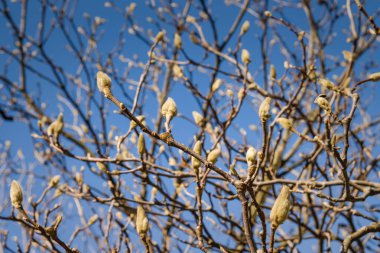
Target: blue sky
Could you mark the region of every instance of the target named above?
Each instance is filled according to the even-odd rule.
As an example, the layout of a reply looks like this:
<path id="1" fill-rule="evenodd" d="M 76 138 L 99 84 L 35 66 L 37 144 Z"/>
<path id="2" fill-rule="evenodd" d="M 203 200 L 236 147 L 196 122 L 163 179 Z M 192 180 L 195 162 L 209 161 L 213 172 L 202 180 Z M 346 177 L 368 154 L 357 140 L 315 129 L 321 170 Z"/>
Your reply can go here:
<path id="1" fill-rule="evenodd" d="M 119 39 L 119 31 L 123 24 L 122 15 L 109 8 L 104 8 L 104 1 L 79 1 L 74 16 L 77 25 L 87 29 L 88 25 L 84 13 L 88 13 L 90 20 L 97 16 L 107 20 L 100 28 L 101 32 L 98 48 L 103 54 L 99 56 L 102 63 L 106 62 L 107 53 L 115 49 L 115 44 Z M 54 175 L 54 169 L 38 163 L 34 157 L 33 144 L 29 129 L 24 121 L 18 122 L 12 122 L 0 121 L 0 141 L 4 143 L 8 139 L 11 143 L 10 155 L 16 155 L 18 150 L 22 150 L 27 162 L 25 166 L 30 168 L 38 175 L 43 178 Z M 73 119 L 69 114 L 69 107 L 65 106 L 60 99 L 58 89 L 35 75 L 29 73 L 28 77 L 30 92 L 37 96 L 39 100 L 46 104 L 46 113 L 53 118 L 61 112 L 65 113 L 65 122 L 72 123 Z M 257 20 L 249 14 L 242 20 L 250 20 L 252 25 L 250 31 L 242 40 L 242 46 L 250 51 L 252 60 L 249 70 L 257 83 L 261 84 L 263 80 L 259 42 L 258 37 L 262 32 L 257 24 Z M 67 49 L 68 43 L 59 32 L 54 32 L 51 37 L 46 48 L 48 55 L 61 67 L 70 73 L 75 73 L 78 68 L 78 62 Z M 238 126 L 231 128 L 228 133 L 231 137 L 238 138 L 240 129 L 246 129 L 249 144 L 257 148 L 261 147 L 261 132 L 248 130 L 250 125 L 260 123 L 254 108 L 247 102 L 237 118 Z M 219 41 L 223 39 L 227 33 L 231 23 L 240 10 L 234 6 L 226 6 L 219 1 L 212 1 L 211 10 L 215 18 Z M 175 81 L 169 94 L 177 102 L 179 113 L 190 118 L 193 110 L 200 110 L 196 102 L 180 82 Z M 149 47 L 133 36 L 127 33 L 122 36 L 125 41 L 122 51 L 122 55 L 127 58 L 132 58 L 137 55 L 136 61 L 146 63 Z M 26 189 L 26 196 L 39 196 L 43 189 L 42 185 L 44 180 L 14 174 L 0 177 L 0 181 L 5 185 L 0 189 L 4 190 L 0 195 L 0 201 L 8 203 L 7 187 L 10 183 L 11 179 L 15 178 L 23 182 L 33 182 L 33 187 Z M 345 30 L 348 23 L 348 18 L 341 18 L 333 31 L 337 33 L 331 45 L 325 49 L 327 53 L 341 57 L 338 52 L 345 50 L 350 50 L 350 44 L 346 42 Z M 182 117 L 177 117 L 172 123 L 174 138 L 186 144 L 190 145 L 197 128 Z M 374 101 L 367 107 L 363 107 L 363 111 L 373 116 L 379 116 L 378 109 L 379 89 L 371 83 L 362 94 L 363 105 L 368 100 Z M 66 157 L 67 168 L 79 171 L 81 166 L 85 166 L 84 177 L 92 184 L 100 189 L 104 188 L 103 183 L 90 170 L 90 165 Z M 147 21 L 147 17 L 154 13 L 138 1 L 134 16 L 139 26 L 152 29 L 153 35 L 160 31 L 158 27 Z M 116 108 L 107 101 L 106 105 L 107 115 L 107 127 L 115 126 L 119 128 L 119 134 L 125 132 L 130 122 L 126 119 L 121 119 L 120 115 L 113 113 Z M 27 33 L 36 37 L 40 10 L 38 1 L 30 1 L 28 8 L 28 18 Z M 147 90 L 147 94 L 140 102 L 145 104 L 144 113 L 148 119 L 156 116 L 158 109 L 153 92 Z M 0 16 L 0 34 L 2 34 L 0 45 L 11 48 L 14 44 L 14 40 L 4 16 Z M 307 31 L 308 27 L 303 11 L 288 7 L 286 15 L 288 19 Z M 274 47 L 270 56 L 270 62 L 276 66 L 279 76 L 283 74 L 283 65 L 284 59 L 278 47 Z M 79 222 L 75 215 L 75 205 L 71 199 L 69 205 L 63 208 L 70 214 L 68 223 L 63 223 L 61 231 L 66 230 L 70 231 L 71 223 Z M 203 73 L 199 71 L 194 79 L 202 91 L 207 91 L 211 82 L 209 73 Z M 186 37 L 183 42 L 187 53 L 194 59 L 201 59 L 202 55 L 199 49 L 190 42 Z M 19 82 L 19 71 L 16 63 L 11 63 L 7 75 L 9 79 Z M 374 66 L 373 70 L 380 71 L 378 58 L 379 52 L 377 51 L 363 55 L 362 59 L 372 59 Z M 96 211 L 106 213 L 108 206 L 88 205 L 84 203 L 88 212 L 87 219 Z M 0 228 L 9 228 L 13 235 L 19 235 L 18 224 L 0 221 Z M 11 13 L 18 21 L 20 3 L 8 3 Z M 294 36 L 280 27 L 278 30 L 291 45 L 295 40 Z M 8 56 L 0 53 L 0 75 L 4 74 L 4 67 L 9 60 Z M 119 59 L 114 59 L 115 68 L 120 74 L 124 71 L 126 63 Z M 367 10 L 379 10 L 380 1 L 369 1 L 365 6 Z M 127 78 L 138 81 L 142 69 L 135 68 Z M 46 69 L 46 75 L 52 77 L 52 71 L 42 64 L 35 62 L 33 66 L 41 70 Z M 172 27 L 164 26 L 168 39 L 172 39 L 174 32 Z M 93 115 L 93 123 L 94 129 L 99 130 L 99 115 Z M 90 242 L 77 245 L 78 248 L 93 250 Z M 236 201 L 230 203 L 236 211 L 235 217 L 240 215 L 239 210 L 239 205 Z M 203 29 L 207 38 L 212 38 L 210 27 L 206 25 Z M 122 8 L 128 6 L 131 1 L 121 1 L 116 4 Z M 84 81 L 89 81 L 94 88 L 96 79 L 87 80 L 86 75 L 80 74 Z M 95 77 L 97 67 L 93 65 L 90 68 L 91 77 Z M 322 17 L 321 9 L 314 7 L 316 17 Z M 72 231 L 68 233 L 62 232 L 62 238 L 67 241 Z M 276 9 L 277 3 L 271 1 L 268 9 Z M 298 249 L 302 251 L 309 248 L 308 243 L 305 243 Z M 232 66 L 223 62 L 222 69 L 229 70 Z M 363 64 L 358 63 L 355 71 L 360 72 L 363 68 Z M 192 8 L 189 14 L 198 17 L 199 13 Z M 336 71 L 328 74 L 328 79 L 341 73 Z M 0 210 L 0 215 L 9 215 L 10 210 Z M 66 24 L 71 35 L 75 36 L 73 28 Z M 133 176 L 125 176 L 126 181 L 133 181 Z M 214 59 L 210 57 L 205 63 L 212 64 Z M 182 8 L 186 1 L 177 1 Z M 178 60 L 186 60 L 181 53 Z M 74 87 L 67 87 L 71 92 L 75 92 Z M 337 250 L 339 246 L 334 244 L 332 249 Z M 148 120 L 148 125 L 153 127 L 153 122 Z M 161 159 L 160 163 L 167 163 L 166 159 Z M 122 91 L 116 87 L 115 94 Z M 0 169 L 5 172 L 7 164 Z M 232 42 L 227 48 L 236 46 Z M 237 83 L 233 80 L 226 80 L 233 84 Z M 50 11 L 47 18 L 52 18 Z M 378 199 L 372 198 L 369 203 Z M 346 1 L 338 1 L 341 5 Z M 353 8 L 356 14 L 356 9 L 353 3 Z M 158 78 L 163 81 L 163 75 Z M 206 143 L 208 149 L 211 143 Z M 219 166 L 225 166 L 220 161 Z M 374 152 L 379 153 L 378 147 Z M 156 227 L 152 231 L 158 232 Z M 293 3 L 298 1 L 287 1 Z M 329 64 L 333 63 L 328 59 Z M 270 30 L 269 35 L 273 35 Z M 113 150 L 110 155 L 114 154 Z"/>

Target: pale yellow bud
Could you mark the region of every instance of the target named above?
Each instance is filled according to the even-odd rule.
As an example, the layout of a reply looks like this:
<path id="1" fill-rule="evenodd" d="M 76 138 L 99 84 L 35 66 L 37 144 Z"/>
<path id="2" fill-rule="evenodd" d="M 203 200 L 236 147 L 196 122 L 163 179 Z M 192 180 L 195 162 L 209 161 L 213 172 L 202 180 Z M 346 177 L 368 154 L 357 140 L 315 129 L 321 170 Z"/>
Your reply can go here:
<path id="1" fill-rule="evenodd" d="M 271 210 L 270 216 L 271 224 L 272 228 L 276 228 L 285 221 L 288 215 L 288 213 L 291 207 L 290 196 L 291 195 L 290 190 L 288 186 L 284 185 L 280 193 L 275 201 L 273 206 Z"/>
<path id="2" fill-rule="evenodd" d="M 140 115 L 135 117 L 143 124 L 144 126 L 145 124 L 145 117 L 144 115 Z M 129 131 L 133 130 L 137 125 L 137 123 L 133 120 L 131 120 L 130 125 Z"/>
<path id="3" fill-rule="evenodd" d="M 248 50 L 244 49 L 243 48 L 241 55 L 242 62 L 247 65 L 248 64 L 249 64 L 251 60 L 250 58 L 250 54 Z"/>
<path id="4" fill-rule="evenodd" d="M 188 17 L 187 15 L 186 21 L 189 23 L 195 23 L 196 21 L 194 17 L 189 15 Z"/>
<path id="5" fill-rule="evenodd" d="M 278 123 L 284 128 L 288 130 L 292 129 L 293 124 L 292 120 L 285 118 L 279 117 L 281 118 L 279 118 L 275 121 Z"/>
<path id="6" fill-rule="evenodd" d="M 87 223 L 89 226 L 95 223 L 98 219 L 98 215 L 96 214 L 94 214 L 94 215 L 90 217 Z"/>
<path id="7" fill-rule="evenodd" d="M 101 71 L 98 71 L 97 74 L 97 85 L 100 92 L 101 92 L 106 96 L 110 95 L 111 93 L 111 89 L 110 91 L 111 85 L 111 80 L 109 76 L 105 73 Z"/>
<path id="8" fill-rule="evenodd" d="M 194 33 L 190 33 L 189 37 L 191 41 L 195 44 L 200 44 L 200 40 L 198 38 Z"/>
<path id="9" fill-rule="evenodd" d="M 138 206 L 137 208 L 136 221 L 136 229 L 140 237 L 140 238 L 144 239 L 146 236 L 148 229 L 148 218 L 142 206 Z"/>
<path id="10" fill-rule="evenodd" d="M 243 24 L 241 28 L 240 35 L 242 35 L 246 33 L 249 29 L 250 25 L 250 23 L 247 19 Z"/>
<path id="11" fill-rule="evenodd" d="M 22 208 L 23 194 L 23 192 L 21 187 L 19 183 L 15 180 L 13 180 L 11 184 L 10 191 L 10 195 L 12 206 L 17 209 L 18 209 Z"/>
<path id="12" fill-rule="evenodd" d="M 275 67 L 272 63 L 270 66 L 270 79 L 273 81 L 275 81 L 277 77 L 277 75 Z"/>
<path id="13" fill-rule="evenodd" d="M 213 92 L 214 92 L 219 89 L 222 83 L 222 80 L 218 78 L 217 78 L 212 85 L 211 89 L 212 91 Z"/>
<path id="14" fill-rule="evenodd" d="M 331 107 L 329 103 L 326 98 L 326 96 L 321 94 L 322 95 L 320 95 L 315 99 L 314 103 L 316 103 L 316 104 L 327 112 L 331 112 Z"/>
<path id="15" fill-rule="evenodd" d="M 182 68 L 179 65 L 175 64 L 174 64 L 172 69 L 173 71 L 173 73 L 174 77 L 179 78 L 183 78 L 184 76 Z"/>
<path id="16" fill-rule="evenodd" d="M 138 142 L 137 146 L 139 154 L 142 155 L 144 154 L 146 149 L 145 140 L 143 132 L 140 132 L 139 139 L 138 137 Z"/>
<path id="17" fill-rule="evenodd" d="M 182 48 L 182 41 L 181 36 L 177 33 L 175 33 L 174 38 L 174 43 L 175 47 L 179 49 Z"/>
<path id="18" fill-rule="evenodd" d="M 242 100 L 245 93 L 244 88 L 240 88 L 238 92 L 238 95 L 237 96 L 239 100 Z"/>
<path id="19" fill-rule="evenodd" d="M 207 161 L 211 163 L 215 163 L 220 155 L 221 155 L 221 150 L 218 148 L 217 148 L 213 150 L 208 154 Z"/>
<path id="20" fill-rule="evenodd" d="M 264 13 L 265 16 L 268 17 L 272 17 L 272 13 L 269 11 L 267 9 Z"/>
<path id="21" fill-rule="evenodd" d="M 96 164 L 99 170 L 103 172 L 106 172 L 107 170 L 106 166 L 102 163 L 100 162 L 96 162 Z"/>
<path id="22" fill-rule="evenodd" d="M 168 124 L 170 123 L 171 119 L 177 115 L 177 107 L 175 102 L 170 96 L 162 106 L 161 110 L 161 114 L 166 117 L 166 120 Z"/>
<path id="23" fill-rule="evenodd" d="M 192 114 L 193 117 L 196 124 L 196 125 L 201 126 L 202 122 L 203 122 L 203 118 L 201 114 L 196 111 L 193 111 Z"/>
<path id="24" fill-rule="evenodd" d="M 259 116 L 262 122 L 266 122 L 270 117 L 270 108 L 271 98 L 267 96 L 261 104 L 259 108 Z"/>
<path id="25" fill-rule="evenodd" d="M 320 84 L 330 90 L 335 90 L 337 89 L 333 83 L 329 80 L 324 78 L 319 78 L 318 81 Z"/>
<path id="26" fill-rule="evenodd" d="M 231 89 L 227 89 L 226 91 L 226 95 L 232 98 L 233 98 L 234 94 L 234 93 Z"/>
<path id="27" fill-rule="evenodd" d="M 191 158 L 192 164 L 192 166 L 196 174 L 200 173 L 199 172 L 199 169 L 201 165 L 201 162 L 197 159 L 193 157 Z M 194 145 L 193 150 L 195 153 L 201 155 L 202 151 L 202 142 L 198 140 Z"/>
<path id="28" fill-rule="evenodd" d="M 156 35 L 155 39 L 155 43 L 158 43 L 164 39 L 165 35 L 165 31 L 161 31 Z"/>
<path id="29" fill-rule="evenodd" d="M 78 185 L 82 185 L 83 183 L 83 179 L 82 174 L 78 172 L 77 174 L 76 172 L 75 179 L 78 184 Z"/>
<path id="30" fill-rule="evenodd" d="M 127 10 L 127 14 L 130 15 L 133 13 L 136 7 L 136 4 L 137 3 L 133 2 L 128 6 Z"/>
<path id="31" fill-rule="evenodd" d="M 247 150 L 246 155 L 246 160 L 249 166 L 254 164 L 254 163 L 256 159 L 257 151 L 254 147 L 251 147 Z"/>
<path id="32" fill-rule="evenodd" d="M 349 62 L 351 62 L 353 59 L 353 54 L 350 52 L 345 50 L 343 51 L 342 52 L 342 53 L 344 57 L 345 60 Z"/>
<path id="33" fill-rule="evenodd" d="M 375 72 L 377 73 L 373 73 L 368 76 L 368 79 L 372 79 L 370 80 L 376 82 L 379 81 L 380 81 L 380 72 Z"/>
<path id="34" fill-rule="evenodd" d="M 63 128 L 64 128 L 63 115 L 64 114 L 60 113 L 57 119 L 50 124 L 47 130 L 47 134 L 50 136 L 53 136 L 55 141 L 57 141 L 59 136 L 62 132 Z"/>
<path id="35" fill-rule="evenodd" d="M 56 187 L 58 184 L 60 180 L 60 175 L 57 175 L 53 177 L 50 179 L 48 186 L 49 184 L 49 187 Z"/>

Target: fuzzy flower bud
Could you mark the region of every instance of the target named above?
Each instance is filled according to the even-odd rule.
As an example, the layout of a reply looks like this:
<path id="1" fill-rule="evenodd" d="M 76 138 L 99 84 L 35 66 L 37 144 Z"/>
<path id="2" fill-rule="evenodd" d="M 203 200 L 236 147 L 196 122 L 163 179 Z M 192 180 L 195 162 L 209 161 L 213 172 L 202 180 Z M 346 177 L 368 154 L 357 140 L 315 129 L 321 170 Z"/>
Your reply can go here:
<path id="1" fill-rule="evenodd" d="M 195 122 L 198 126 L 201 126 L 203 119 L 202 115 L 196 111 L 193 111 L 192 114 L 193 117 Z"/>
<path id="2" fill-rule="evenodd" d="M 270 214 L 271 226 L 272 228 L 276 228 L 285 221 L 288 215 L 288 213 L 291 207 L 290 196 L 291 195 L 290 190 L 288 186 L 284 185 L 280 193 L 275 201 Z"/>
<path id="3" fill-rule="evenodd" d="M 292 129 L 293 124 L 292 120 L 285 118 L 281 117 L 277 119 L 276 122 L 280 124 L 283 128 L 288 130 Z"/>
<path id="4" fill-rule="evenodd" d="M 109 76 L 105 73 L 101 71 L 98 71 L 97 74 L 97 84 L 99 91 L 103 93 L 106 97 L 109 95 L 111 95 L 111 80 Z"/>
<path id="5" fill-rule="evenodd" d="M 326 98 L 326 95 L 322 94 L 320 95 L 315 99 L 314 103 L 316 103 L 319 107 L 323 109 L 328 113 L 332 112 L 331 111 L 331 107 L 329 103 Z"/>
<path id="6" fill-rule="evenodd" d="M 323 87 L 325 87 L 330 90 L 337 90 L 337 89 L 333 83 L 329 80 L 324 78 L 319 78 L 318 81 Z"/>
<path id="7" fill-rule="evenodd" d="M 55 142 L 59 141 L 58 140 L 59 135 L 61 134 L 64 126 L 63 118 L 63 114 L 61 113 L 60 113 L 57 119 L 50 124 L 47 130 L 47 134 L 54 137 Z"/>
<path id="8" fill-rule="evenodd" d="M 182 41 L 181 36 L 177 33 L 175 33 L 174 38 L 174 43 L 175 47 L 179 49 L 182 48 Z"/>
<path id="9" fill-rule="evenodd" d="M 246 160 L 249 166 L 253 165 L 256 159 L 257 151 L 254 147 L 251 147 L 247 150 L 246 155 Z"/>
<path id="10" fill-rule="evenodd" d="M 174 64 L 172 69 L 173 71 L 173 76 L 176 78 L 183 78 L 184 76 L 182 68 L 179 65 L 175 64 Z"/>
<path id="11" fill-rule="evenodd" d="M 250 27 L 250 23 L 247 19 L 243 24 L 241 28 L 240 35 L 241 35 L 245 34 L 249 29 Z"/>
<path id="12" fill-rule="evenodd" d="M 165 35 L 165 31 L 161 31 L 156 35 L 155 39 L 155 43 L 158 43 L 164 39 Z"/>
<path id="13" fill-rule="evenodd" d="M 270 66 L 270 79 L 273 81 L 275 81 L 277 77 L 277 75 L 275 67 L 272 63 Z"/>
<path id="14" fill-rule="evenodd" d="M 250 55 L 251 54 L 247 51 L 249 50 L 243 49 L 241 55 L 242 62 L 247 65 L 251 62 Z"/>
<path id="15" fill-rule="evenodd" d="M 137 125 L 137 123 L 133 120 L 131 120 L 130 124 L 129 131 L 132 131 Z M 143 115 L 138 115 L 140 116 L 136 116 L 136 117 L 141 123 L 145 125 L 145 116 Z"/>
<path id="16" fill-rule="evenodd" d="M 144 239 L 146 236 L 148 229 L 148 218 L 142 206 L 138 206 L 137 208 L 136 223 L 136 229 L 140 237 L 140 238 Z"/>
<path id="17" fill-rule="evenodd" d="M 192 166 L 196 174 L 200 173 L 199 172 L 199 169 L 201 165 L 201 162 L 197 159 L 193 157 L 192 156 L 191 162 L 192 160 Z M 194 145 L 193 150 L 196 153 L 200 155 L 201 155 L 202 151 L 202 142 L 198 140 Z"/>
<path id="18" fill-rule="evenodd" d="M 222 83 L 222 80 L 218 78 L 219 79 L 216 79 L 212 85 L 211 89 L 212 91 L 213 92 L 217 91 L 220 87 Z"/>
<path id="19" fill-rule="evenodd" d="M 261 104 L 259 108 L 259 116 L 262 122 L 266 122 L 270 117 L 270 106 L 271 98 L 267 96 Z"/>
<path id="20" fill-rule="evenodd" d="M 215 163 L 220 155 L 221 155 L 221 150 L 218 148 L 217 148 L 213 150 L 208 154 L 207 161 L 211 163 Z"/>
<path id="21" fill-rule="evenodd" d="M 145 152 L 146 148 L 144 135 L 143 132 L 140 132 L 139 138 L 138 139 L 138 143 L 137 145 L 138 151 L 141 157 Z"/>
<path id="22" fill-rule="evenodd" d="M 49 187 L 56 187 L 58 184 L 60 180 L 60 175 L 57 175 L 53 177 L 50 179 L 48 186 L 49 184 Z"/>
<path id="23" fill-rule="evenodd" d="M 368 76 L 368 79 L 372 79 L 370 80 L 376 82 L 379 81 L 380 81 L 380 72 L 375 72 L 377 73 L 373 73 Z"/>
<path id="24" fill-rule="evenodd" d="M 11 184 L 10 191 L 10 195 L 12 206 L 17 209 L 18 209 L 22 208 L 23 194 L 23 192 L 21 187 L 19 183 L 15 180 L 13 180 Z"/>
<path id="25" fill-rule="evenodd" d="M 267 9 L 264 13 L 265 16 L 268 17 L 272 17 L 272 13 L 269 11 Z"/>
<path id="26" fill-rule="evenodd" d="M 89 226 L 95 223 L 98 219 L 98 215 L 96 214 L 94 214 L 94 215 L 90 217 L 87 223 Z"/>
<path id="27" fill-rule="evenodd" d="M 96 164 L 99 170 L 103 172 L 106 172 L 107 170 L 106 165 L 105 167 L 104 163 L 98 162 L 96 162 Z"/>
<path id="28" fill-rule="evenodd" d="M 161 114 L 166 117 L 166 127 L 169 132 L 169 126 L 170 122 L 174 116 L 175 117 L 177 114 L 177 107 L 175 102 L 170 96 L 162 106 L 161 110 Z"/>

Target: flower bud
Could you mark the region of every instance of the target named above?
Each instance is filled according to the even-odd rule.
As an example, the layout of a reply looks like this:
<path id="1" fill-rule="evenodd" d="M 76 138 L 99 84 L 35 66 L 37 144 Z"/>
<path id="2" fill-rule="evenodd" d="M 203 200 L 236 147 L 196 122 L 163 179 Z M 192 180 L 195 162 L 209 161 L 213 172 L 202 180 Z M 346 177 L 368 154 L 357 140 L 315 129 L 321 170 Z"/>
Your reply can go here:
<path id="1" fill-rule="evenodd" d="M 146 214 L 145 211 L 142 206 L 138 206 L 137 208 L 136 223 L 136 229 L 141 239 L 145 239 L 148 229 L 148 219 Z"/>
<path id="2" fill-rule="evenodd" d="M 249 166 L 253 165 L 256 159 L 257 151 L 254 147 L 251 147 L 247 150 L 246 155 L 246 160 L 248 164 L 248 166 Z"/>
<path id="3" fill-rule="evenodd" d="M 175 47 L 179 49 L 182 48 L 182 41 L 181 36 L 177 33 L 175 33 L 174 38 L 174 43 Z"/>
<path id="4" fill-rule="evenodd" d="M 267 9 L 264 13 L 265 16 L 268 17 L 272 17 L 272 13 L 269 11 Z"/>
<path id="5" fill-rule="evenodd" d="M 208 154 L 207 161 L 211 163 L 215 163 L 220 155 L 221 155 L 221 150 L 218 148 L 217 148 L 213 150 Z"/>
<path id="6" fill-rule="evenodd" d="M 21 187 L 19 183 L 15 180 L 13 180 L 11 184 L 10 191 L 10 195 L 12 206 L 17 209 L 18 209 L 22 208 L 23 194 L 23 192 Z"/>
<path id="7" fill-rule="evenodd" d="M 101 71 L 98 71 L 97 74 L 97 84 L 99 91 L 103 93 L 105 97 L 106 96 L 111 95 L 111 89 L 110 91 L 111 85 L 111 80 L 109 76 L 105 73 Z"/>
<path id="8" fill-rule="evenodd" d="M 131 15 L 134 11 L 136 7 L 136 3 L 134 2 L 133 2 L 128 6 L 127 11 L 127 15 Z"/>
<path id="9" fill-rule="evenodd" d="M 165 31 L 161 31 L 156 35 L 155 39 L 155 43 L 158 43 L 164 39 L 165 35 Z"/>
<path id="10" fill-rule="evenodd" d="M 212 85 L 211 89 L 212 91 L 213 92 L 214 92 L 219 89 L 222 83 L 222 80 L 218 78 L 217 78 Z"/>
<path id="11" fill-rule="evenodd" d="M 273 81 L 275 81 L 277 77 L 277 75 L 275 67 L 272 63 L 270 66 L 270 79 Z"/>
<path id="12" fill-rule="evenodd" d="M 174 64 L 172 69 L 173 71 L 173 76 L 176 78 L 183 78 L 184 76 L 182 68 L 179 65 L 175 64 Z"/>
<path id="13" fill-rule="evenodd" d="M 226 91 L 226 95 L 232 98 L 233 98 L 234 94 L 234 93 L 231 89 L 227 89 Z"/>
<path id="14" fill-rule="evenodd" d="M 57 175 L 53 177 L 50 179 L 48 186 L 49 184 L 49 187 L 56 187 L 58 184 L 60 180 L 60 175 Z"/>
<path id="15" fill-rule="evenodd" d="M 368 76 L 368 79 L 372 79 L 370 80 L 376 82 L 379 81 L 380 81 L 380 72 L 375 72 L 377 73 L 373 73 Z"/>
<path id="16" fill-rule="evenodd" d="M 199 169 L 201 165 L 201 162 L 197 159 L 194 157 L 193 156 L 191 160 L 192 162 L 192 166 L 196 174 L 199 174 Z M 201 155 L 202 151 L 202 142 L 198 140 L 194 145 L 193 150 L 196 153 L 200 155 Z"/>
<path id="17" fill-rule="evenodd" d="M 285 118 L 279 117 L 281 118 L 279 118 L 275 121 L 280 124 L 283 128 L 288 130 L 292 129 L 293 124 L 292 120 Z"/>
<path id="18" fill-rule="evenodd" d="M 177 114 L 177 107 L 175 102 L 170 96 L 162 106 L 161 110 L 161 114 L 166 117 L 166 127 L 168 131 L 169 129 L 169 124 L 173 117 L 175 117 Z"/>
<path id="19" fill-rule="evenodd" d="M 285 221 L 288 215 L 288 213 L 291 207 L 290 196 L 291 195 L 290 190 L 288 186 L 284 185 L 282 188 L 280 193 L 275 201 L 270 214 L 271 226 L 272 228 L 276 228 Z"/>
<path id="20" fill-rule="evenodd" d="M 337 89 L 333 83 L 329 80 L 324 78 L 319 78 L 318 81 L 323 87 L 325 87 L 330 90 L 337 90 Z"/>
<path id="21" fill-rule="evenodd" d="M 89 226 L 95 223 L 98 219 L 98 215 L 96 214 L 94 214 L 94 215 L 90 217 L 87 223 L 88 225 Z"/>
<path id="22" fill-rule="evenodd" d="M 195 44 L 200 44 L 200 40 L 198 38 L 194 33 L 190 33 L 189 36 L 190 40 Z"/>
<path id="23" fill-rule="evenodd" d="M 196 21 L 194 17 L 189 15 L 188 17 L 187 15 L 186 21 L 189 23 L 195 23 Z"/>
<path id="24" fill-rule="evenodd" d="M 270 117 L 270 106 L 271 98 L 267 96 L 261 104 L 259 108 L 259 116 L 262 122 L 266 122 Z"/>
<path id="25" fill-rule="evenodd" d="M 250 53 L 247 51 L 249 50 L 243 49 L 241 55 L 242 62 L 247 65 L 249 64 L 251 60 L 250 57 Z"/>
<path id="26" fill-rule="evenodd" d="M 103 172 L 106 172 L 107 170 L 107 169 L 104 163 L 98 162 L 96 162 L 96 164 L 99 170 Z"/>
<path id="27" fill-rule="evenodd" d="M 60 113 L 57 119 L 50 124 L 47 130 L 47 134 L 54 137 L 55 142 L 59 141 L 58 140 L 59 135 L 61 134 L 64 126 L 63 118 L 63 114 L 61 113 Z"/>
<path id="28" fill-rule="evenodd" d="M 249 29 L 250 25 L 250 23 L 247 19 L 243 24 L 241 28 L 240 35 L 242 35 L 246 33 Z"/>
<path id="29" fill-rule="evenodd" d="M 196 111 L 193 111 L 192 114 L 193 117 L 196 124 L 196 125 L 201 126 L 202 122 L 203 122 L 203 118 L 201 114 Z"/>
<path id="30" fill-rule="evenodd" d="M 331 111 L 331 108 L 329 103 L 326 98 L 326 95 L 322 94 L 320 95 L 315 99 L 314 103 L 316 103 L 319 107 L 323 109 L 328 113 L 332 112 Z"/>
<path id="31" fill-rule="evenodd" d="M 137 125 L 137 123 L 133 120 L 131 120 L 130 123 L 129 131 L 132 131 Z M 135 117 L 143 124 L 144 126 L 145 124 L 145 117 L 144 115 L 140 115 Z"/>
<path id="32" fill-rule="evenodd" d="M 145 140 L 143 132 L 140 132 L 139 138 L 138 139 L 138 143 L 137 145 L 138 151 L 141 157 L 145 152 L 146 147 L 145 142 Z"/>

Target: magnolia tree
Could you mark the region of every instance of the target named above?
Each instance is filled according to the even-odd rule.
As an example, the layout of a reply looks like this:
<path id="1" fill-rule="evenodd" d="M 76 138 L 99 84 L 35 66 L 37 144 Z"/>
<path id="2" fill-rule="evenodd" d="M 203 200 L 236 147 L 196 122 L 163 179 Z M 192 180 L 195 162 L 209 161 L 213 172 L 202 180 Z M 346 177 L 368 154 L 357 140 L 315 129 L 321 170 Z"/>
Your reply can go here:
<path id="1" fill-rule="evenodd" d="M 286 252 L 378 252 L 380 236 L 379 173 L 379 90 L 375 83 L 380 80 L 379 64 L 380 6 L 378 1 L 350 0 L 314 1 L 222 0 L 110 2 L 90 1 L 2 1 L 0 9 L 1 30 L 0 59 L 1 171 L 0 252 Z"/>

